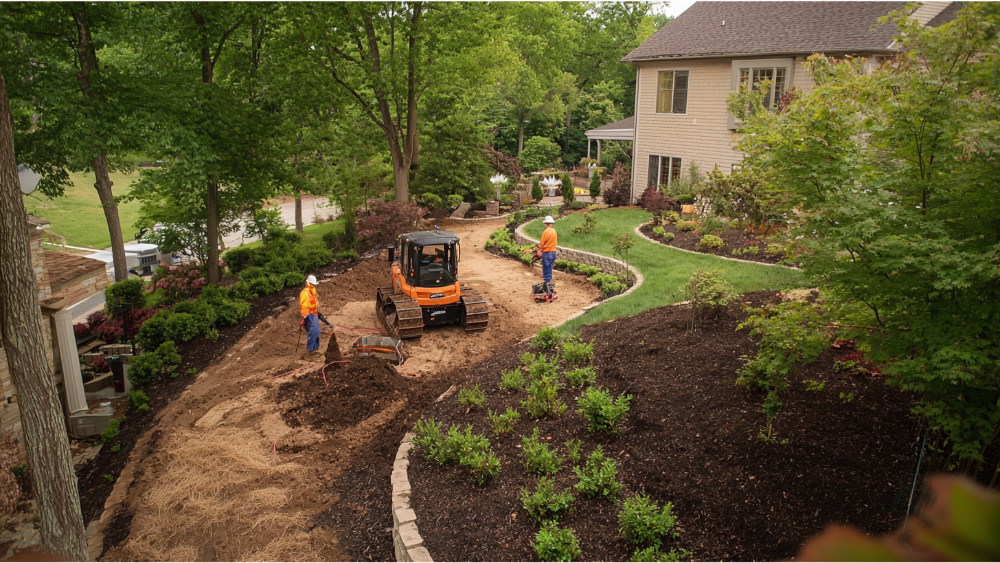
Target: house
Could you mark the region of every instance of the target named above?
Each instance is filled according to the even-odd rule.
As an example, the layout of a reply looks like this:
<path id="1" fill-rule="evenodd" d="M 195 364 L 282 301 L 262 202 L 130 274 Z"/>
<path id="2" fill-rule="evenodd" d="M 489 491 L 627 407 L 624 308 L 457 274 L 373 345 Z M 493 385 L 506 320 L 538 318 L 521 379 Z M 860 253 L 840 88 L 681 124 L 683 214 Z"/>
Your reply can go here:
<path id="1" fill-rule="evenodd" d="M 42 316 L 41 328 L 52 381 L 64 399 L 64 409 L 68 422 L 71 415 L 89 412 L 84 391 L 75 336 L 72 325 L 75 318 L 104 303 L 104 289 L 109 285 L 104 262 L 66 253 L 43 250 L 41 244 L 44 231 L 50 224 L 44 219 L 27 215 L 29 225 L 30 257 L 38 289 L 38 301 Z M 17 394 L 10 377 L 6 353 L 0 344 L 0 431 L 12 433 L 17 440 L 21 426 Z"/>
<path id="2" fill-rule="evenodd" d="M 632 194 L 634 200 L 650 185 L 667 185 L 688 173 L 693 162 L 703 174 L 717 166 L 727 174 L 743 157 L 734 147 L 734 134 L 737 124 L 727 106 L 727 98 L 738 86 L 770 81 L 771 87 L 765 103 L 772 103 L 791 87 L 808 92 L 815 83 L 803 64 L 814 52 L 835 56 L 851 55 L 868 58 L 873 64 L 896 53 L 896 28 L 890 23 L 878 25 L 878 19 L 906 6 L 907 2 L 697 2 L 622 59 L 636 67 L 636 114 L 632 129 L 633 149 Z M 958 2 L 924 2 L 911 14 L 923 25 L 938 26 L 952 20 L 962 5 Z M 588 138 L 603 138 L 600 128 L 588 132 Z M 621 122 L 604 127 L 621 129 Z M 624 133 L 617 129 L 613 133 L 617 139 Z"/>

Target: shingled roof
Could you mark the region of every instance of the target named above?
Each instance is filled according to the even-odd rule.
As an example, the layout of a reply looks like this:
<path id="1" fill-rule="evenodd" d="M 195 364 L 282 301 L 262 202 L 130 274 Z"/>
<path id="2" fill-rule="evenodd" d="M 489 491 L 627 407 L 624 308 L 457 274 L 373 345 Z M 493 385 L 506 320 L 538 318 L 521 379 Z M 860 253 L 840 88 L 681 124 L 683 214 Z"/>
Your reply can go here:
<path id="1" fill-rule="evenodd" d="M 898 30 L 891 24 L 876 25 L 879 18 L 904 7 L 906 2 L 829 1 L 825 2 L 756 2 L 752 1 L 718 2 L 699 1 L 623 58 L 624 62 L 663 58 L 725 56 L 830 52 L 887 51 Z"/>
<path id="2" fill-rule="evenodd" d="M 958 13 L 963 8 L 963 2 L 952 2 L 945 9 L 940 12 L 926 24 L 927 27 L 936 28 L 952 21 L 956 18 Z"/>

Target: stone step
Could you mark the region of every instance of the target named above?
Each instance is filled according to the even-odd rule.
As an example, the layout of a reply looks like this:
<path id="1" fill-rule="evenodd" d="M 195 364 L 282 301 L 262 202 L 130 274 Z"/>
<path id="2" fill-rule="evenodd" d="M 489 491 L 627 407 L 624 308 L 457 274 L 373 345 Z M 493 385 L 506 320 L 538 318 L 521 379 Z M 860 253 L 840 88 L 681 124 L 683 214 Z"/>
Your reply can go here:
<path id="1" fill-rule="evenodd" d="M 471 203 L 464 202 L 452 213 L 451 218 L 459 219 L 460 218 L 464 218 L 471 206 Z"/>

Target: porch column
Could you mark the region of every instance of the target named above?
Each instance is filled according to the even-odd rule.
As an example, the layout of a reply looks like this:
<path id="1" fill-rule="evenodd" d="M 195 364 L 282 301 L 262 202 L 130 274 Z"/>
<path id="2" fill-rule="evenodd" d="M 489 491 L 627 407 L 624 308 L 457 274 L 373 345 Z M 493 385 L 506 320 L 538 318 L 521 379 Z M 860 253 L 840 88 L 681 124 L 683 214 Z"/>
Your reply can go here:
<path id="1" fill-rule="evenodd" d="M 588 141 L 587 158 L 590 159 L 591 151 L 591 140 L 588 136 Z"/>
<path id="2" fill-rule="evenodd" d="M 601 155 L 602 143 L 601 139 L 597 139 L 597 160 L 599 163 L 601 159 Z"/>
<path id="3" fill-rule="evenodd" d="M 59 348 L 67 405 L 68 415 L 89 412 L 79 363 L 75 337 L 72 325 L 72 311 L 68 308 L 64 308 L 56 313 L 53 317 L 55 323 L 57 344 Z"/>

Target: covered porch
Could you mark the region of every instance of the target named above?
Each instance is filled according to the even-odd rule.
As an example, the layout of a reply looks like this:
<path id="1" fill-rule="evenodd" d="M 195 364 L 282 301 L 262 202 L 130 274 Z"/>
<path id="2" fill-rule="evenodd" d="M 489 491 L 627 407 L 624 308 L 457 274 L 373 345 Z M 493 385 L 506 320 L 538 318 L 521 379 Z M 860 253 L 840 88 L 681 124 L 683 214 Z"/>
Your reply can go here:
<path id="1" fill-rule="evenodd" d="M 596 160 L 599 162 L 601 158 L 602 145 L 602 141 L 612 140 L 621 141 L 634 141 L 634 115 L 616 122 L 593 129 L 585 131 L 588 142 L 587 158 L 592 158 L 591 153 L 592 141 L 596 141 Z"/>

